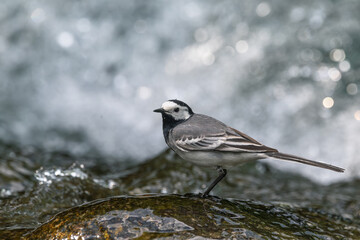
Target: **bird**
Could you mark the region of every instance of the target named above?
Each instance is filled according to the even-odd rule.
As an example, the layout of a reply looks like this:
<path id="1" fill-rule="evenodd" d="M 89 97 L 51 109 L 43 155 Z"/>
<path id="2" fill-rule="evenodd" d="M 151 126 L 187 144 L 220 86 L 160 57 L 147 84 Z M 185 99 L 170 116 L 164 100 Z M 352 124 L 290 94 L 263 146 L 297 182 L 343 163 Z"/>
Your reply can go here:
<path id="1" fill-rule="evenodd" d="M 203 197 L 207 197 L 214 187 L 226 176 L 227 172 L 226 168 L 248 162 L 266 158 L 271 158 L 296 162 L 344 173 L 345 169 L 325 163 L 307 159 L 293 155 L 279 152 L 277 149 L 269 147 L 261 143 L 247 135 L 235 129 L 216 119 L 206 115 L 194 113 L 192 109 L 184 102 L 176 99 L 165 101 L 160 108 L 153 111 L 162 114 L 162 125 L 164 138 L 167 145 L 184 160 L 188 161 L 200 166 L 209 167 L 215 167 L 218 173 L 218 177 L 213 181 L 201 195 Z"/>

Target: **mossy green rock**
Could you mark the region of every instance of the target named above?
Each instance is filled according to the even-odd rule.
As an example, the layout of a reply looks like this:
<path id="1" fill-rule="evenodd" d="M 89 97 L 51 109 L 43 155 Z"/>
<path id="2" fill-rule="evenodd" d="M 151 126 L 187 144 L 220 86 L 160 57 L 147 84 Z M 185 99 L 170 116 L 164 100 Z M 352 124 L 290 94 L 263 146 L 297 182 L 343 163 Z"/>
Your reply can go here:
<path id="1" fill-rule="evenodd" d="M 354 225 L 347 220 L 335 215 L 328 215 L 311 208 L 302 208 L 294 206 L 278 204 L 268 204 L 260 202 L 228 199 L 223 199 L 212 197 L 205 199 L 201 198 L 196 195 L 190 194 L 186 195 L 159 195 L 123 196 L 100 200 L 65 211 L 57 215 L 50 221 L 42 225 L 32 232 L 26 235 L 25 239 L 116 239 L 141 237 L 146 239 L 165 237 L 186 239 L 198 236 L 206 238 L 270 239 L 357 239 L 360 235 L 359 227 Z"/>

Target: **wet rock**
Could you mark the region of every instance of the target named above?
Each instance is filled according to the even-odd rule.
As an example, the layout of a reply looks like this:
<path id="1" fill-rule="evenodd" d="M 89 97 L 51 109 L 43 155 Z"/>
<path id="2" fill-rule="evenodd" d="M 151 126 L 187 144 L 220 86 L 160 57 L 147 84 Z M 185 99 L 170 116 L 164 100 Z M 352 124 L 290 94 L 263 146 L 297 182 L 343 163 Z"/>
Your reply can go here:
<path id="1" fill-rule="evenodd" d="M 275 238 L 286 239 L 359 239 L 360 213 L 360 198 L 359 179 L 327 185 L 321 185 L 297 174 L 277 170 L 266 164 L 260 162 L 252 163 L 229 170 L 229 175 L 211 192 L 218 197 L 200 198 L 196 194 L 203 191 L 206 186 L 216 175 L 214 169 L 200 168 L 184 161 L 169 150 L 143 163 L 127 165 L 116 163 L 104 166 L 102 159 L 75 156 L 59 153 L 47 153 L 39 150 L 25 151 L 9 145 L 2 148 L 0 142 L 0 154 L 3 164 L 0 173 L 0 184 L 9 194 L 0 198 L 0 239 L 19 239 L 23 236 L 28 239 L 75 239 L 80 235 L 83 239 L 150 238 L 159 238 L 164 237 L 188 239 L 193 237 L 216 238 L 259 239 Z M 9 181 L 26 185 L 22 193 L 6 187 Z M 11 179 L 7 173 L 16 173 Z M 55 161 L 64 165 L 54 165 Z M 36 162 L 31 165 L 25 162 Z"/>
<path id="2" fill-rule="evenodd" d="M 124 196 L 95 201 L 78 207 L 73 208 L 56 215 L 55 217 L 32 232 L 26 235 L 25 239 L 117 239 L 141 237 L 145 239 L 167 237 L 184 239 L 196 237 L 213 238 L 261 239 L 337 239 L 341 238 L 354 239 L 360 237 L 360 227 L 350 221 L 339 216 L 329 215 L 311 208 L 304 208 L 288 205 L 229 199 L 222 199 L 215 197 L 204 199 L 192 194 L 185 195 L 158 195 Z"/>

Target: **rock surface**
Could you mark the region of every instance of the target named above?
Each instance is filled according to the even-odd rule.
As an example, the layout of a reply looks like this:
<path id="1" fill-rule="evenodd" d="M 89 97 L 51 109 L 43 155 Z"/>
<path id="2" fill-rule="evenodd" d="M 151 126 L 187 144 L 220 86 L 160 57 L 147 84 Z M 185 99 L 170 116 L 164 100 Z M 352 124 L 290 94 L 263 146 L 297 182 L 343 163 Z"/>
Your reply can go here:
<path id="1" fill-rule="evenodd" d="M 277 170 L 261 162 L 256 162 L 230 169 L 228 175 L 214 190 L 211 197 L 204 199 L 198 197 L 197 193 L 202 192 L 206 186 L 217 175 L 214 169 L 200 168 L 184 161 L 168 150 L 141 164 L 119 164 L 117 159 L 113 164 L 105 165 L 103 157 L 93 158 L 77 156 L 61 153 L 48 153 L 35 149 L 22 149 L 12 145 L 5 145 L 0 143 L 1 168 L 0 175 L 1 190 L 0 207 L 0 239 L 86 239 L 159 238 L 163 237 L 188 239 L 196 237 L 209 238 L 266 239 L 360 239 L 360 192 L 358 179 L 327 185 L 321 185 L 297 174 Z"/>
<path id="2" fill-rule="evenodd" d="M 185 239 L 197 237 L 210 238 L 263 239 L 326 239 L 351 238 L 356 239 L 360 234 L 359 226 L 353 224 L 340 216 L 331 215 L 313 208 L 305 208 L 283 204 L 272 204 L 260 202 L 229 199 L 222 199 L 215 197 L 204 199 L 192 194 L 186 195 L 159 195 L 123 196 L 100 200 L 64 211 L 26 236 L 26 239 L 117 239 L 141 237 L 145 239 L 167 237 Z"/>

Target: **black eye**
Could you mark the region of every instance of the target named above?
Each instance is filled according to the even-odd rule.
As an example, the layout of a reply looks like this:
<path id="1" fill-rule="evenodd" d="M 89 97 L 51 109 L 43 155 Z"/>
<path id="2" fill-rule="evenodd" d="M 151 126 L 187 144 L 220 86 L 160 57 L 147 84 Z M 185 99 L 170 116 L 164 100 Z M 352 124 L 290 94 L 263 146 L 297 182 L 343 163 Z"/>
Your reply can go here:
<path id="1" fill-rule="evenodd" d="M 174 111 L 175 112 L 179 112 L 179 108 L 175 108 Z"/>

